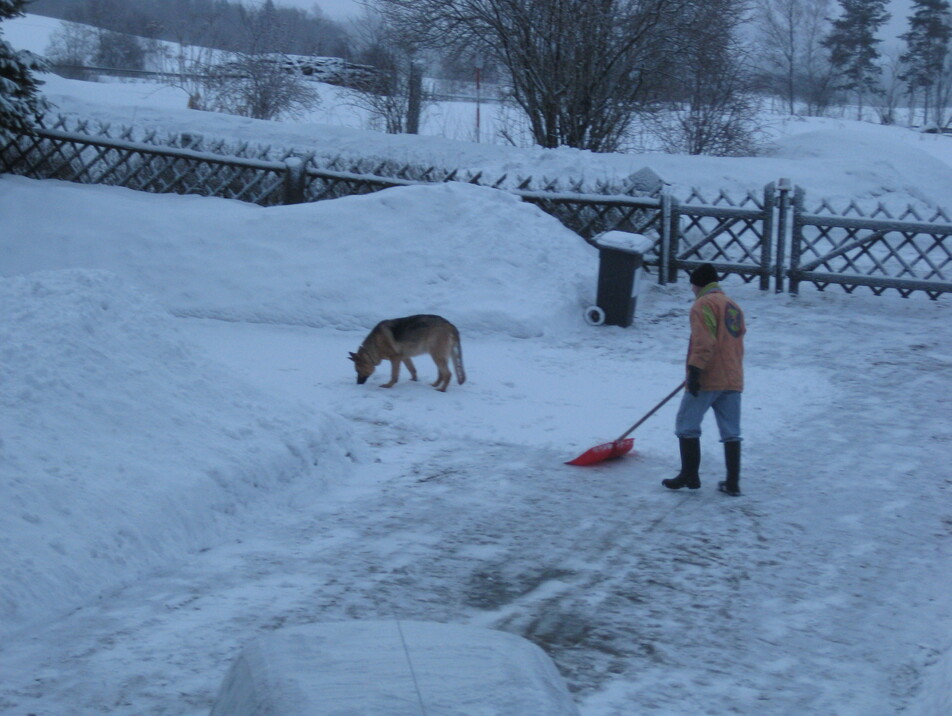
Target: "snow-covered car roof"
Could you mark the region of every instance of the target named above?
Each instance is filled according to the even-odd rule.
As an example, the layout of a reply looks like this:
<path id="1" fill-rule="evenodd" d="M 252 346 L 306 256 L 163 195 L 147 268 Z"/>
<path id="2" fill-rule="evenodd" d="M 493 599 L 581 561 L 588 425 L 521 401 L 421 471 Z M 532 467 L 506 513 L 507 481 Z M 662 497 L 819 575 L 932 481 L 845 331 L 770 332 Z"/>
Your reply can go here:
<path id="1" fill-rule="evenodd" d="M 211 712 L 212 716 L 263 716 L 270 713 L 285 716 L 313 716 L 317 714 L 404 716 L 427 713 L 448 716 L 543 714 L 547 716 L 578 716 L 578 711 L 554 663 L 540 648 L 518 635 L 476 627 L 437 623 L 389 620 L 322 623 L 284 629 L 250 640 L 230 667 Z"/>

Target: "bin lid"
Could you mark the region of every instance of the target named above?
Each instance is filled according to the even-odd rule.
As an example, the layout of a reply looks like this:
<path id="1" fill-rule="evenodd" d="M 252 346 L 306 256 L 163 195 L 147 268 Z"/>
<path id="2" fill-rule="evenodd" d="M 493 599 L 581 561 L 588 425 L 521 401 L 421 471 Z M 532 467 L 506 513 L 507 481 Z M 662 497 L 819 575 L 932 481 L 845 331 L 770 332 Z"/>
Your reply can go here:
<path id="1" fill-rule="evenodd" d="M 654 244 L 654 240 L 642 234 L 617 230 L 612 230 L 600 234 L 594 237 L 595 244 L 601 248 L 608 248 L 635 253 L 647 253 Z"/>
<path id="2" fill-rule="evenodd" d="M 665 185 L 664 180 L 655 172 L 649 167 L 644 167 L 627 178 L 626 182 L 629 191 L 633 190 L 647 194 L 655 194 L 663 189 Z"/>

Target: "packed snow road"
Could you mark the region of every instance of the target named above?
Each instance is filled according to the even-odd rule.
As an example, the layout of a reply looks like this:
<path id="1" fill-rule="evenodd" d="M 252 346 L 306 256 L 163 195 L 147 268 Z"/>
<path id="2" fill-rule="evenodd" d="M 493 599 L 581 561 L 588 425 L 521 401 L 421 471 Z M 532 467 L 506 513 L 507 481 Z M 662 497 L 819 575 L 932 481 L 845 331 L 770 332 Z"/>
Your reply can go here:
<path id="1" fill-rule="evenodd" d="M 233 543 L 218 546 L 5 645 L 0 657 L 0 711 L 12 714 L 206 714 L 229 661 L 254 633 L 301 623 L 355 619 L 422 619 L 484 626 L 524 635 L 551 654 L 587 716 L 634 714 L 894 714 L 914 702 L 926 669 L 948 641 L 952 482 L 936 466 L 949 464 L 952 432 L 936 415 L 949 415 L 946 308 L 935 304 L 854 298 L 852 314 L 841 310 L 848 298 L 816 295 L 795 301 L 735 288 L 750 322 L 743 498 L 726 498 L 713 490 L 723 466 L 712 423 L 706 427 L 701 491 L 670 494 L 658 484 L 675 469 L 674 400 L 636 432 L 636 456 L 588 468 L 567 467 L 561 461 L 621 432 L 678 382 L 687 303 L 676 287 L 658 293 L 634 330 L 602 329 L 561 339 L 462 338 L 469 381 L 440 395 L 424 383 L 435 371 L 426 357 L 417 361 L 422 381 L 380 390 L 380 374 L 358 387 L 346 357 L 362 337 L 352 332 L 182 319 L 185 333 L 213 356 L 268 390 L 293 394 L 351 420 L 367 446 L 350 483 L 330 481 L 320 501 L 307 489 L 291 495 L 281 509 L 261 509 Z"/>

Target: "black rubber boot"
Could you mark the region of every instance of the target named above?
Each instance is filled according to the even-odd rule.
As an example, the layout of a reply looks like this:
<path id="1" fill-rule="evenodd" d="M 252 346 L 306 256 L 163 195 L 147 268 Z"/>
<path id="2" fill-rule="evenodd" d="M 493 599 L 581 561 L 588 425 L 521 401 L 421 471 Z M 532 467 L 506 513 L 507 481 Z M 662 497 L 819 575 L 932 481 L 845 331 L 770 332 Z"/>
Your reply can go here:
<path id="1" fill-rule="evenodd" d="M 679 442 L 681 461 L 681 471 L 675 478 L 662 480 L 662 485 L 668 489 L 675 490 L 685 487 L 692 489 L 697 489 L 701 486 L 698 473 L 700 461 L 700 438 L 679 438 Z"/>
<path id="2" fill-rule="evenodd" d="M 731 441 L 723 443 L 724 449 L 726 472 L 726 480 L 718 482 L 718 490 L 730 496 L 739 496 L 742 494 L 739 488 L 740 469 L 741 457 L 741 445 L 740 441 Z"/>

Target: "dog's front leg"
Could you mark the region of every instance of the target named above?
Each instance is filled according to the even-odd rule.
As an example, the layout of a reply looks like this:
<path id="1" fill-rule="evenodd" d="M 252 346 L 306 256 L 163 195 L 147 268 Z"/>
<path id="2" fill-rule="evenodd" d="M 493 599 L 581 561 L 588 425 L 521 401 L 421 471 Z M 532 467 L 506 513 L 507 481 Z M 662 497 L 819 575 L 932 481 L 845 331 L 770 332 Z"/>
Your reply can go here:
<path id="1" fill-rule="evenodd" d="M 410 357 L 405 357 L 403 361 L 410 373 L 412 381 L 418 381 L 417 372 L 413 363 Z"/>
<path id="2" fill-rule="evenodd" d="M 390 388 L 397 382 L 399 375 L 401 361 L 398 357 L 397 359 L 391 359 L 391 380 L 387 383 L 382 384 L 381 387 L 386 388 Z"/>

